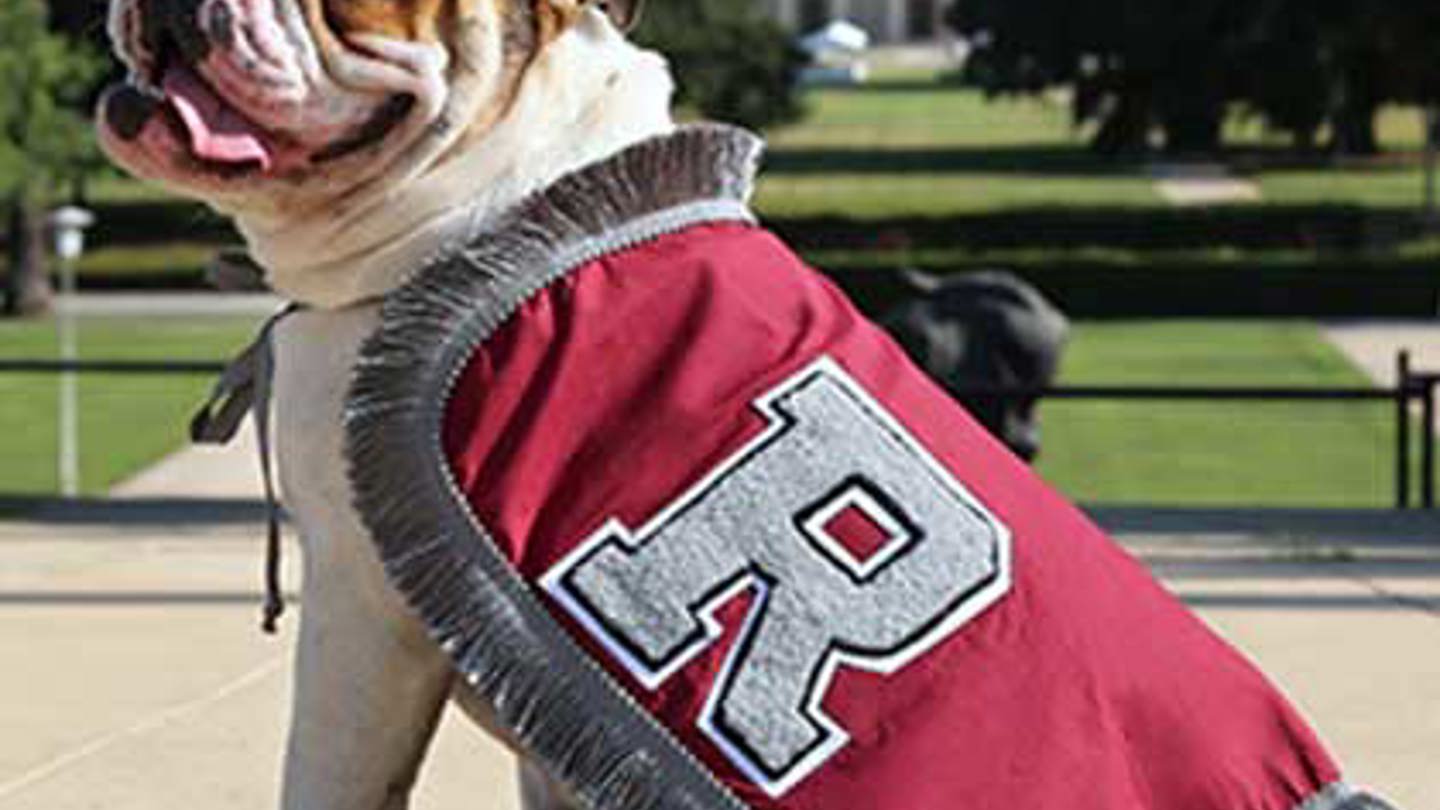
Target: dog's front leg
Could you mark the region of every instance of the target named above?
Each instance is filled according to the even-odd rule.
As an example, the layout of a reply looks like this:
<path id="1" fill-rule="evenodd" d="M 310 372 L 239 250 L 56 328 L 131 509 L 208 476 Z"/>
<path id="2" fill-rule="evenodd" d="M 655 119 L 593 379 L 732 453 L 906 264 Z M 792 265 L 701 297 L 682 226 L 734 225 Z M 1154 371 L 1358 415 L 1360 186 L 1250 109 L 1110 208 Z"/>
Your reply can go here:
<path id="1" fill-rule="evenodd" d="M 302 534 L 305 568 L 292 716 L 282 796 L 284 810 L 397 810 L 404 807 L 420 761 L 451 688 L 452 674 L 448 662 L 388 583 L 365 529 L 351 506 L 342 447 L 342 411 L 356 346 L 374 325 L 373 307 L 340 312 L 301 312 L 282 320 L 276 332 L 276 441 L 286 502 Z"/>
<path id="2" fill-rule="evenodd" d="M 356 568 L 376 568 L 358 578 L 367 580 L 378 573 L 378 566 L 368 561 L 326 559 L 332 555 L 315 552 L 319 543 L 307 542 L 307 559 L 291 729 L 286 761 L 282 804 L 285 810 L 402 810 L 441 711 L 450 692 L 452 676 L 448 662 L 393 595 L 355 579 Z"/>

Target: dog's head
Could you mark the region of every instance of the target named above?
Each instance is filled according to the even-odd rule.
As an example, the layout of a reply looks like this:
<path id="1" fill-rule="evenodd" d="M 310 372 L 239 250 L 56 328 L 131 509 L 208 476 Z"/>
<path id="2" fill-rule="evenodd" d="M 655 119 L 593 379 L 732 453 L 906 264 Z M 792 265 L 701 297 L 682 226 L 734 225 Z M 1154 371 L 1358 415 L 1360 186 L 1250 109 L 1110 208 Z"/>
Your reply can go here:
<path id="1" fill-rule="evenodd" d="M 130 81 L 105 93 L 98 116 L 101 143 L 115 161 L 136 174 L 228 210 L 294 211 L 328 203 L 341 195 L 418 172 L 481 133 L 501 116 L 533 57 L 586 13 L 588 0 L 113 0 L 109 24 L 117 51 L 130 70 Z M 633 21 L 639 0 L 608 0 L 604 10 L 624 29 Z"/>

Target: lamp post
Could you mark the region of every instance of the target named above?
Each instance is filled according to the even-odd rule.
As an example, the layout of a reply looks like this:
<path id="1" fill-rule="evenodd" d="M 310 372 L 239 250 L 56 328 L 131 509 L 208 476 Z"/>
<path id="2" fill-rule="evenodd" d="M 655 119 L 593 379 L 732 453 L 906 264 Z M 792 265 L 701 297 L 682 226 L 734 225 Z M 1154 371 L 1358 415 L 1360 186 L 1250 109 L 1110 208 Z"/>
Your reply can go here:
<path id="1" fill-rule="evenodd" d="M 54 253 L 60 261 L 60 304 L 57 315 L 60 360 L 69 363 L 78 360 L 76 327 L 74 319 L 74 295 L 76 291 L 75 265 L 85 249 L 85 231 L 95 223 L 95 216 L 88 210 L 75 206 L 65 206 L 52 212 L 47 220 L 53 239 Z M 60 374 L 58 472 L 61 495 L 70 499 L 79 495 L 79 470 L 78 383 L 74 370 L 65 370 Z"/>

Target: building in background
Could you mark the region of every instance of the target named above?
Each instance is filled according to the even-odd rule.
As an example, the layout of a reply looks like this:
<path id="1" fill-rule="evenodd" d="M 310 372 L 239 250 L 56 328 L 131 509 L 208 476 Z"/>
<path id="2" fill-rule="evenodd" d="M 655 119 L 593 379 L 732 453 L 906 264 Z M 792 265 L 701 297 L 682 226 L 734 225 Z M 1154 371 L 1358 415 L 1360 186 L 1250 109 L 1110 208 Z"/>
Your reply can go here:
<path id="1" fill-rule="evenodd" d="M 847 19 L 868 31 L 876 43 L 887 44 L 914 42 L 930 42 L 941 38 L 943 31 L 942 17 L 944 6 L 943 0 L 760 0 L 765 10 L 783 25 L 797 33 L 810 32 L 835 19 Z"/>

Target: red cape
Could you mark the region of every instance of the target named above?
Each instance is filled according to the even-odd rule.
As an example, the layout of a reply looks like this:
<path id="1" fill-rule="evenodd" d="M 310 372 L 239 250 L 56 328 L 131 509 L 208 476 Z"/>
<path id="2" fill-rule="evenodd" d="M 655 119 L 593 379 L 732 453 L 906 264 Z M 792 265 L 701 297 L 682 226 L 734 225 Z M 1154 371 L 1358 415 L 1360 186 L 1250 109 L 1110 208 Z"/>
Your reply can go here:
<path id="1" fill-rule="evenodd" d="M 1273 687 L 1157 584 L 1140 566 L 984 432 L 839 293 L 763 230 L 739 224 L 702 225 L 589 263 L 531 300 L 469 363 L 446 412 L 445 446 L 456 480 L 506 556 L 529 582 L 540 583 L 610 522 L 638 528 L 673 506 L 705 501 L 689 492 L 715 471 L 751 463 L 741 456 L 772 421 L 756 405 L 820 362 L 847 378 L 895 420 L 1009 536 L 1008 587 L 994 589 L 974 615 L 888 675 L 839 664 L 821 698 L 823 712 L 848 738 L 831 753 L 790 775 L 743 751 L 746 731 L 717 730 L 701 720 L 723 672 L 744 665 L 746 618 L 760 616 L 755 582 L 739 583 L 714 612 L 723 632 L 667 677 L 623 654 L 627 632 L 569 598 L 559 580 L 544 591 L 552 612 L 630 694 L 751 807 L 804 809 L 984 807 L 1225 810 L 1291 810 L 1338 779 L 1338 771 L 1308 728 Z M 655 530 L 647 542 L 668 542 L 678 531 Z M 905 492 L 888 492 L 902 509 Z"/>

